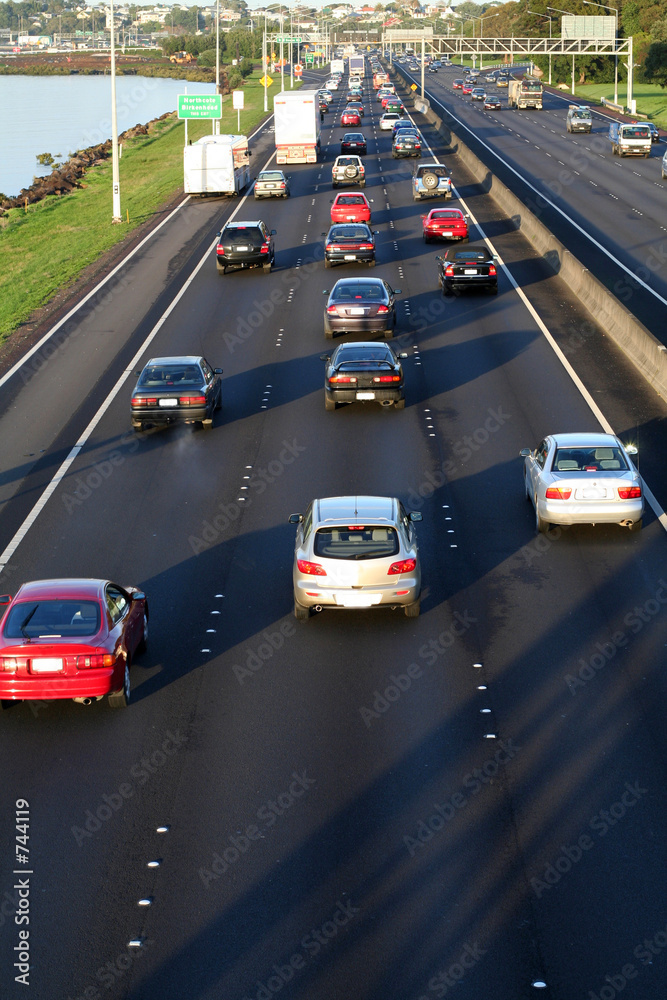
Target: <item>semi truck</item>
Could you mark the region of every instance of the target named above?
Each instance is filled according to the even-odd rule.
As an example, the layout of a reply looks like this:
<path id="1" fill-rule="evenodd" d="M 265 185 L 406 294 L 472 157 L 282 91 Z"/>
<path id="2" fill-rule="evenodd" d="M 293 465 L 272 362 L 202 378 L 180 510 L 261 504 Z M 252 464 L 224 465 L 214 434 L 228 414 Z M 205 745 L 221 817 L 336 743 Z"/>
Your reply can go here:
<path id="1" fill-rule="evenodd" d="M 647 158 L 650 154 L 652 143 L 651 134 L 647 124 L 634 122 L 632 123 L 612 122 L 609 128 L 609 137 L 612 147 L 612 154 L 621 156 L 630 155 L 642 155 Z"/>
<path id="2" fill-rule="evenodd" d="M 362 78 L 365 76 L 365 57 L 362 55 L 350 55 L 348 62 L 349 75 L 351 76 L 356 75 Z"/>
<path id="3" fill-rule="evenodd" d="M 522 109 L 530 108 L 542 110 L 543 90 L 542 83 L 537 79 L 527 75 L 519 79 L 510 79 L 508 86 L 508 107 L 512 106 Z"/>
<path id="4" fill-rule="evenodd" d="M 195 142 L 184 147 L 184 190 L 186 194 L 238 195 L 250 181 L 250 173 L 248 139 L 243 135 L 222 134 L 204 136 Z"/>
<path id="5" fill-rule="evenodd" d="M 274 114 L 276 157 L 277 164 L 316 163 L 320 146 L 320 119 L 318 91 L 300 91 L 293 93 L 278 93 L 274 99 Z"/>

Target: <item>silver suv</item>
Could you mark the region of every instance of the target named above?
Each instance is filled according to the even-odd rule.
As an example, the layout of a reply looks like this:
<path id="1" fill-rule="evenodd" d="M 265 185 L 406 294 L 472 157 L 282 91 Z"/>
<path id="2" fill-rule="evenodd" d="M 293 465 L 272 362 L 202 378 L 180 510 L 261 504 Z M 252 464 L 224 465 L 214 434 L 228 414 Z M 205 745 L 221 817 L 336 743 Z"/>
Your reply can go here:
<path id="1" fill-rule="evenodd" d="M 589 106 L 570 105 L 568 109 L 566 121 L 566 129 L 568 133 L 579 132 L 591 133 L 592 128 L 592 115 Z"/>
<path id="2" fill-rule="evenodd" d="M 426 164 L 420 164 L 415 167 L 412 179 L 412 194 L 415 201 L 425 198 L 443 196 L 447 199 L 451 199 L 452 195 L 451 172 L 442 164 L 435 162 Z"/>
<path id="3" fill-rule="evenodd" d="M 339 183 L 346 184 L 354 184 L 365 188 L 365 168 L 361 158 L 357 155 L 339 155 L 334 162 L 332 169 L 332 187 L 337 187 Z"/>

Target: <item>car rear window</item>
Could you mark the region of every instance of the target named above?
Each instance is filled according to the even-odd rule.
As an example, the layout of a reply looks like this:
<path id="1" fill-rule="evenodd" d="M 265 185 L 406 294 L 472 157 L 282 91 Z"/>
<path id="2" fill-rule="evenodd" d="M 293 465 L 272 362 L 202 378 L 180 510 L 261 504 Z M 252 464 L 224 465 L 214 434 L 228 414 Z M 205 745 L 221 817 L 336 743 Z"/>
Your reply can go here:
<path id="1" fill-rule="evenodd" d="M 231 225 L 226 227 L 222 234 L 222 241 L 230 243 L 249 244 L 256 246 L 261 245 L 264 241 L 261 231 L 256 227 L 248 227 Z"/>
<path id="2" fill-rule="evenodd" d="M 351 525 L 332 528 L 321 528 L 316 531 L 314 542 L 314 554 L 321 557 L 359 560 L 390 557 L 398 553 L 399 549 L 397 532 L 393 527 L 370 525 Z"/>
<path id="3" fill-rule="evenodd" d="M 450 174 L 446 167 L 439 165 L 432 165 L 428 166 L 425 166 L 418 168 L 418 175 L 420 178 L 427 174 L 433 174 L 439 177 L 446 177 Z"/>
<path id="4" fill-rule="evenodd" d="M 331 238 L 335 240 L 347 240 L 364 239 L 368 240 L 370 237 L 367 229 L 362 227 L 347 226 L 335 229 L 331 235 Z"/>
<path id="5" fill-rule="evenodd" d="M 281 171 L 261 171 L 258 178 L 260 180 L 274 181 L 283 179 L 283 175 Z"/>
<path id="6" fill-rule="evenodd" d="M 354 195 L 344 195 L 339 197 L 336 203 L 338 205 L 364 205 L 365 201 L 362 196 Z"/>
<path id="7" fill-rule="evenodd" d="M 552 468 L 553 472 L 606 471 L 627 471 L 628 465 L 624 455 L 619 447 L 604 447 L 592 448 L 588 447 L 568 448 L 557 448 L 554 457 Z"/>
<path id="8" fill-rule="evenodd" d="M 489 254 L 485 251 L 476 251 L 456 250 L 453 255 L 455 260 L 461 262 L 470 262 L 485 263 L 489 261 Z"/>
<path id="9" fill-rule="evenodd" d="M 100 613 L 99 604 L 92 600 L 44 600 L 22 602 L 14 605 L 8 615 L 3 631 L 4 637 L 9 639 L 42 638 L 64 638 L 95 635 L 100 629 Z"/>
<path id="10" fill-rule="evenodd" d="M 385 298 L 383 287 L 379 284 L 347 283 L 339 287 L 335 288 L 332 294 L 332 302 L 349 301 L 355 299 L 360 299 L 376 301 L 383 301 Z"/>
<path id="11" fill-rule="evenodd" d="M 195 382 L 200 383 L 202 379 L 202 374 L 197 366 L 179 365 L 181 366 L 154 366 L 146 368 L 142 374 L 138 385 L 144 387 L 168 386 L 185 382 Z"/>

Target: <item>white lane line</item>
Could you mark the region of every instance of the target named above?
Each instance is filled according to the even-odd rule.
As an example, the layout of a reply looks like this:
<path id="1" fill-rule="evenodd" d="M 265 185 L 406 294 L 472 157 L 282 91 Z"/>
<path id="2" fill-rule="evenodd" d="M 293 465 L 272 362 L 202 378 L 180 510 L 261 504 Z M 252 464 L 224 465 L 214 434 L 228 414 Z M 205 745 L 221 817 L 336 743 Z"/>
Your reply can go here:
<path id="1" fill-rule="evenodd" d="M 470 208 L 452 184 L 452 189 L 461 205 L 469 215 L 472 222 L 478 229 L 482 238 L 491 252 L 497 256 L 499 265 L 515 290 L 578 390 L 605 432 L 615 434 L 614 430 L 604 414 L 556 342 L 553 336 L 515 279 L 500 255 L 486 234 Z M 645 480 L 643 480 L 644 493 L 648 503 L 662 527 L 667 533 L 667 515 L 663 510 Z M 436 156 L 426 139 L 424 143 L 435 160 Z"/>
<path id="2" fill-rule="evenodd" d="M 167 319 L 188 290 L 201 269 L 210 258 L 210 254 L 217 242 L 217 237 L 212 242 L 182 287 L 147 336 L 126 369 L 121 375 L 68 454 L 0 556 L 0 574 L 4 571 L 6 564 L 11 560 L 20 544 L 59 485 L 65 477 L 69 469 L 130 376 L 134 376 L 134 370 L 150 344 L 155 338 Z M 244 195 L 227 221 L 232 221 L 244 205 L 250 193 Z M 275 155 L 275 150 L 261 169 L 266 169 Z"/>
<path id="3" fill-rule="evenodd" d="M 109 282 L 148 241 L 185 206 L 190 199 L 189 194 L 179 205 L 133 248 L 108 275 L 104 278 L 38 341 L 4 376 L 0 377 L 0 388 L 52 337 L 54 333 L 82 308 L 105 284 Z M 252 138 L 270 122 L 274 115 L 272 115 L 248 138 Z"/>

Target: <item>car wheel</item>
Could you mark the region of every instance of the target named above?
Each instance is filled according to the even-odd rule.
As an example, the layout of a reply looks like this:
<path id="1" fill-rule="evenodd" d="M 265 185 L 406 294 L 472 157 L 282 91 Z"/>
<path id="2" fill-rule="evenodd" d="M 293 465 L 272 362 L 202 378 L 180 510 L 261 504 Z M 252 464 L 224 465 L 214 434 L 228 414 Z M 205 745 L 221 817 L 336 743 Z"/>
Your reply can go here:
<path id="1" fill-rule="evenodd" d="M 425 173 L 422 178 L 422 181 L 427 190 L 431 191 L 435 189 L 438 185 L 439 181 L 437 175 L 430 173 Z"/>
<path id="2" fill-rule="evenodd" d="M 310 608 L 301 605 L 297 602 L 295 597 L 294 604 L 294 616 L 299 620 L 307 620 L 311 617 L 312 611 Z"/>
<path id="3" fill-rule="evenodd" d="M 404 612 L 406 616 L 410 618 L 414 618 L 419 617 L 420 613 L 420 598 L 417 601 L 410 605 L 404 606 Z"/>
<path id="4" fill-rule="evenodd" d="M 142 635 L 137 648 L 137 653 L 143 653 L 147 648 L 149 629 L 148 613 L 146 609 L 143 616 Z"/>
<path id="5" fill-rule="evenodd" d="M 497 295 L 498 289 L 497 285 L 493 286 L 488 286 L 487 288 L 488 294 L 495 295 Z"/>
<path id="6" fill-rule="evenodd" d="M 124 708 L 128 706 L 130 698 L 130 673 L 129 662 L 126 660 L 123 682 L 123 686 L 120 691 L 109 693 L 108 698 L 109 706 L 114 709 L 119 708 Z"/>
<path id="7" fill-rule="evenodd" d="M 633 533 L 641 531 L 643 526 L 643 521 L 644 520 L 640 519 L 634 522 L 629 526 L 629 530 Z"/>
<path id="8" fill-rule="evenodd" d="M 423 242 L 426 244 L 430 244 L 431 242 L 431 238 L 424 235 L 423 238 Z"/>
<path id="9" fill-rule="evenodd" d="M 8 711 L 12 709 L 16 705 L 21 704 L 20 700 L 8 699 L 0 699 L 0 709 L 3 711 Z"/>
<path id="10" fill-rule="evenodd" d="M 374 267 L 376 266 L 376 262 L 375 258 L 368 260 L 368 266 L 370 267 Z"/>
<path id="11" fill-rule="evenodd" d="M 325 390 L 325 411 L 334 411 L 338 408 L 335 400 L 331 398 L 329 394 Z"/>
<path id="12" fill-rule="evenodd" d="M 332 186 L 333 188 L 337 188 L 338 185 L 337 181 L 332 181 Z"/>
<path id="13" fill-rule="evenodd" d="M 443 295 L 448 297 L 452 295 L 452 289 L 447 284 L 443 284 L 442 289 L 442 291 Z"/>
<path id="14" fill-rule="evenodd" d="M 135 433 L 139 433 L 143 432 L 144 428 L 143 422 L 139 421 L 132 421 L 132 427 Z"/>
<path id="15" fill-rule="evenodd" d="M 395 401 L 394 405 L 395 409 L 399 410 L 403 410 L 405 407 L 405 399 L 403 396 L 403 398 L 396 400 Z"/>
<path id="16" fill-rule="evenodd" d="M 366 184 L 365 180 L 362 180 L 359 185 L 361 188 L 365 188 Z"/>
<path id="17" fill-rule="evenodd" d="M 210 430 L 212 427 L 213 421 L 212 417 L 208 417 L 204 419 L 203 419 L 201 423 L 202 423 L 202 427 L 206 430 Z"/>
<path id="18" fill-rule="evenodd" d="M 387 340 L 393 339 L 394 333 L 394 328 L 389 328 L 385 330 L 384 334 L 384 338 Z"/>
<path id="19" fill-rule="evenodd" d="M 524 471 L 524 494 L 526 500 L 532 502 L 532 498 L 531 497 L 528 483 L 528 479 Z"/>
<path id="20" fill-rule="evenodd" d="M 220 264 L 216 262 L 216 266 L 218 274 L 226 274 L 226 270 L 227 270 L 225 265 L 220 265 Z"/>
<path id="21" fill-rule="evenodd" d="M 325 268 L 329 268 L 332 266 L 332 262 L 329 259 L 325 258 L 324 260 L 324 264 Z"/>
<path id="22" fill-rule="evenodd" d="M 214 410 L 220 410 L 222 407 L 222 393 L 220 388 Z"/>
<path id="23" fill-rule="evenodd" d="M 543 534 L 548 533 L 550 527 L 550 523 L 542 518 L 538 511 L 537 504 L 535 507 L 535 516 L 536 532 Z"/>

